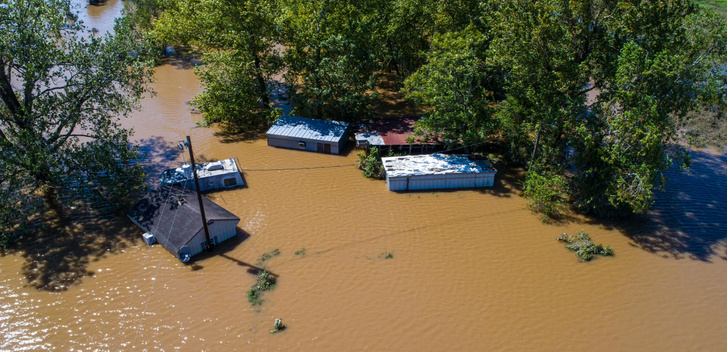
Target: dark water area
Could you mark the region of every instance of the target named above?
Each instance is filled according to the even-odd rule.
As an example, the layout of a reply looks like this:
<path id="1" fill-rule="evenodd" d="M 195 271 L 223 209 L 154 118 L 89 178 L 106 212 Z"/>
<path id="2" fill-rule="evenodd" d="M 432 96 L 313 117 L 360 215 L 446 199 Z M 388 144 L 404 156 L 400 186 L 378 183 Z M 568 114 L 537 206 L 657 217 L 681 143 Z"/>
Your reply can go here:
<path id="1" fill-rule="evenodd" d="M 725 246 L 727 230 L 726 225 L 727 204 L 726 171 L 726 154 L 719 154 L 702 150 L 693 150 L 691 154 L 692 158 L 692 166 L 684 172 L 675 167 L 667 171 L 665 175 L 668 183 L 664 190 L 656 192 L 654 205 L 647 216 L 643 225 L 635 233 L 629 235 L 639 247 L 650 252 L 676 258 L 689 258 L 702 261 L 710 261 L 717 256 L 722 260 L 726 260 Z"/>

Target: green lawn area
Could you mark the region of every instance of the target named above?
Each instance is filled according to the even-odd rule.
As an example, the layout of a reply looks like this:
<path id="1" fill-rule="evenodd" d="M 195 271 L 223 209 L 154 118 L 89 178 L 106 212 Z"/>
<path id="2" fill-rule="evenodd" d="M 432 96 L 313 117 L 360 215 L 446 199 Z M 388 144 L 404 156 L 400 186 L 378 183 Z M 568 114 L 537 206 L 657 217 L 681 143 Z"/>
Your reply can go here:
<path id="1" fill-rule="evenodd" d="M 697 4 L 702 7 L 710 9 L 720 14 L 725 17 L 726 15 L 726 0 L 692 0 Z"/>

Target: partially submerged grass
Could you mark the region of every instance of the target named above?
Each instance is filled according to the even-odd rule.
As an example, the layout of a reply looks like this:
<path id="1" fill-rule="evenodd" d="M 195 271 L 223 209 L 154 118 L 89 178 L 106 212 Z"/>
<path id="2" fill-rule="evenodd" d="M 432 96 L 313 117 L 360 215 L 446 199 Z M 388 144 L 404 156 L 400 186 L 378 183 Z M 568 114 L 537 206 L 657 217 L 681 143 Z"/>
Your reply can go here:
<path id="1" fill-rule="evenodd" d="M 613 250 L 610 246 L 604 247 L 600 244 L 594 244 L 587 233 L 581 231 L 574 237 L 570 236 L 564 233 L 556 240 L 565 242 L 567 248 L 575 252 L 582 261 L 588 261 L 592 259 L 595 254 L 606 256 L 613 254 Z"/>
<path id="2" fill-rule="evenodd" d="M 261 292 L 272 290 L 276 286 L 276 282 L 275 277 L 266 270 L 264 270 L 258 274 L 256 282 L 247 293 L 249 302 L 254 306 L 262 304 L 262 299 L 260 298 Z"/>
<path id="3" fill-rule="evenodd" d="M 270 252 L 263 254 L 258 262 L 258 266 L 262 266 L 262 270 L 257 275 L 256 282 L 247 293 L 248 301 L 254 306 L 262 304 L 261 292 L 263 292 L 272 290 L 276 285 L 276 277 L 268 271 L 264 265 L 266 261 L 276 256 L 280 255 L 280 250 L 275 249 Z"/>

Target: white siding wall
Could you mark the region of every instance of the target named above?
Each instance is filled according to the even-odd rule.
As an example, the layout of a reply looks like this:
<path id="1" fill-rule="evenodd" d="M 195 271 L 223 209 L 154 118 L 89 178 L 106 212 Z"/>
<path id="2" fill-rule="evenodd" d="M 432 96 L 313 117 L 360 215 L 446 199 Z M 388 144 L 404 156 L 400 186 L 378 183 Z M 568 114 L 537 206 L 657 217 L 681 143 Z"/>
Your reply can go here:
<path id="1" fill-rule="evenodd" d="M 216 221 L 209 225 L 208 226 L 211 239 L 217 236 L 218 244 L 236 235 L 236 227 L 239 221 L 240 220 L 228 220 L 226 221 Z M 206 241 L 204 231 L 202 228 L 187 245 L 191 248 L 192 255 L 200 254 L 203 250 L 200 244 Z"/>
<path id="2" fill-rule="evenodd" d="M 423 190 L 434 189 L 470 188 L 481 187 L 493 187 L 494 181 L 495 173 L 471 173 L 467 174 L 451 174 L 429 175 L 419 175 L 395 177 L 391 177 L 387 176 L 387 183 L 389 191 Z"/>
<path id="3" fill-rule="evenodd" d="M 267 139 L 269 146 L 279 147 L 284 148 L 317 152 L 317 143 L 325 143 L 331 145 L 331 154 L 339 154 L 341 151 L 341 144 L 348 139 L 343 138 L 338 142 L 319 141 L 315 140 L 305 139 L 300 139 L 288 137 L 274 136 L 268 136 Z M 305 142 L 306 146 L 302 149 L 299 145 L 299 142 Z"/>

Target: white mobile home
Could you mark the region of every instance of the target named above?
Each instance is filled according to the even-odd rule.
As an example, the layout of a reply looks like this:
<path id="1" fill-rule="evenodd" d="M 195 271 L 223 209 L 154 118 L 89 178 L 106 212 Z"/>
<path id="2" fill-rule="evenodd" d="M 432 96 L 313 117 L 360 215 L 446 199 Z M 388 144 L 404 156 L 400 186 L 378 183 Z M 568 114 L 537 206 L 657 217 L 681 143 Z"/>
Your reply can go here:
<path id="1" fill-rule="evenodd" d="M 206 240 L 196 191 L 178 186 L 161 186 L 151 191 L 130 210 L 126 215 L 145 232 L 145 241 L 151 243 L 158 242 L 182 261 L 188 261 L 190 257 L 202 252 L 206 249 Z M 211 243 L 215 245 L 237 235 L 236 227 L 240 220 L 238 217 L 206 198 L 202 197 Z"/>
<path id="2" fill-rule="evenodd" d="M 267 140 L 269 146 L 333 154 L 340 154 L 343 150 L 348 140 L 349 124 L 345 122 L 314 119 L 290 116 L 281 116 L 267 132 Z"/>
<path id="3" fill-rule="evenodd" d="M 439 189 L 466 188 L 492 187 L 497 170 L 493 168 L 490 162 L 482 158 L 465 155 L 438 154 L 394 157 L 383 157 L 382 160 L 386 173 L 387 186 L 390 191 L 405 191 Z"/>
<path id="4" fill-rule="evenodd" d="M 235 159 L 228 159 L 200 164 L 196 165 L 197 174 L 200 186 L 200 190 L 203 192 L 226 188 L 244 186 L 244 182 L 242 176 Z M 196 190 L 191 164 L 184 164 L 181 168 L 165 170 L 162 174 L 161 185 L 174 185 L 178 184 L 191 189 Z"/>

